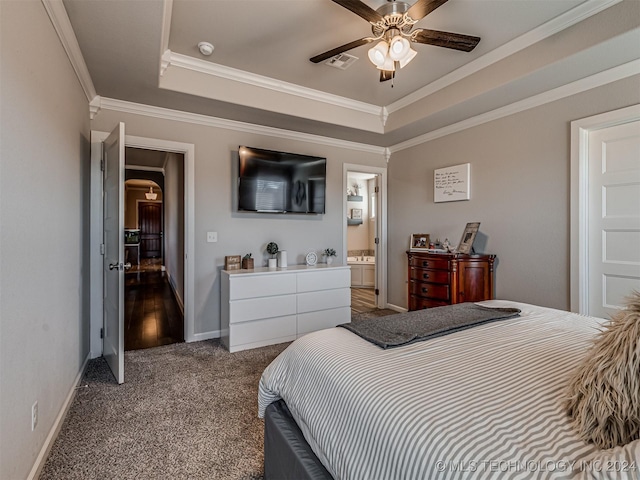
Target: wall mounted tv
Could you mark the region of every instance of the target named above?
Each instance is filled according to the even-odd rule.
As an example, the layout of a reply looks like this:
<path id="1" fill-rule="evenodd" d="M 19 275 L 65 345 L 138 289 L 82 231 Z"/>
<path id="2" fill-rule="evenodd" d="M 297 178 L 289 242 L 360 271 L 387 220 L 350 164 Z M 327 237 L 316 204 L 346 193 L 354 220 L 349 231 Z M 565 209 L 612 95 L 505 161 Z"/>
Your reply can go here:
<path id="1" fill-rule="evenodd" d="M 245 211 L 271 213 L 325 214 L 326 170 L 326 158 L 267 150 L 243 146 L 239 146 L 238 211 Z"/>

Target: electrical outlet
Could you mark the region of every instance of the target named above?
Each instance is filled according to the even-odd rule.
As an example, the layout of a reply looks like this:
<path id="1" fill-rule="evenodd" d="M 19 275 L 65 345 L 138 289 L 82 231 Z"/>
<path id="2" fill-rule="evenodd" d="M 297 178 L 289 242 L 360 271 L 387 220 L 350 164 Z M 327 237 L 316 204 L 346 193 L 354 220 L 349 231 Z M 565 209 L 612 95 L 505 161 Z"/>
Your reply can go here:
<path id="1" fill-rule="evenodd" d="M 207 242 L 210 243 L 214 243 L 218 241 L 217 236 L 217 232 L 207 232 Z"/>
<path id="2" fill-rule="evenodd" d="M 31 430 L 34 431 L 37 425 L 38 421 L 38 403 L 36 400 L 32 406 L 31 419 Z"/>

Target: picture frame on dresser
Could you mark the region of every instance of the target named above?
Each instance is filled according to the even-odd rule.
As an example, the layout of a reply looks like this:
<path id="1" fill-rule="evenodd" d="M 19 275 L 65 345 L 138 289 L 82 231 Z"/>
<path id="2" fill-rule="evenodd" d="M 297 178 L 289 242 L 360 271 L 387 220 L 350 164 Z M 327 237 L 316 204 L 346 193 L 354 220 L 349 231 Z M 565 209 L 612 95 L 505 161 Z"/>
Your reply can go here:
<path id="1" fill-rule="evenodd" d="M 457 249 L 457 253 L 468 254 L 473 253 L 473 243 L 479 230 L 480 222 L 471 222 L 467 223 Z"/>
<path id="2" fill-rule="evenodd" d="M 429 248 L 430 238 L 430 234 L 420 233 L 411 234 L 410 241 L 410 245 L 409 247 L 410 251 L 425 251 Z"/>

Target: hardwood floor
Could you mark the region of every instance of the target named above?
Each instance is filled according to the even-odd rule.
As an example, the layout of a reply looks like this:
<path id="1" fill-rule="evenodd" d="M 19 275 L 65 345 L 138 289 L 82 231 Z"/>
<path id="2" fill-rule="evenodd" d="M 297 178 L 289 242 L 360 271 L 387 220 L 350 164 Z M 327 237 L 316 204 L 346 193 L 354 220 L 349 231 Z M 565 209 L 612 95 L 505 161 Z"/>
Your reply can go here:
<path id="1" fill-rule="evenodd" d="M 157 259 L 142 259 L 140 265 L 133 267 L 125 276 L 125 330 L 124 334 L 125 350 L 132 350 L 160 346 L 184 341 L 184 321 L 182 313 L 170 287 L 166 274 Z"/>
<path id="2" fill-rule="evenodd" d="M 377 309 L 375 297 L 374 290 L 373 288 L 351 288 L 351 308 L 353 313 L 361 313 L 366 312 Z"/>

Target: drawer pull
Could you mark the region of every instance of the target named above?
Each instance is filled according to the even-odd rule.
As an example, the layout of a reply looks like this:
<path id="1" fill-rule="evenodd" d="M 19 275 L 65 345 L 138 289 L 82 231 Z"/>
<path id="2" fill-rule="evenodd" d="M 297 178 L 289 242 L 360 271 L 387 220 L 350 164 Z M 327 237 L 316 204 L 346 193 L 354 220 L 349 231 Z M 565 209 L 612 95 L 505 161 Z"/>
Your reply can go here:
<path id="1" fill-rule="evenodd" d="M 429 274 L 423 274 L 423 278 L 425 279 L 429 279 Z"/>
<path id="2" fill-rule="evenodd" d="M 422 288 L 422 293 L 428 293 L 428 289 L 426 288 Z"/>
<path id="3" fill-rule="evenodd" d="M 423 267 L 428 267 L 429 265 L 428 261 L 423 261 L 422 264 Z"/>

